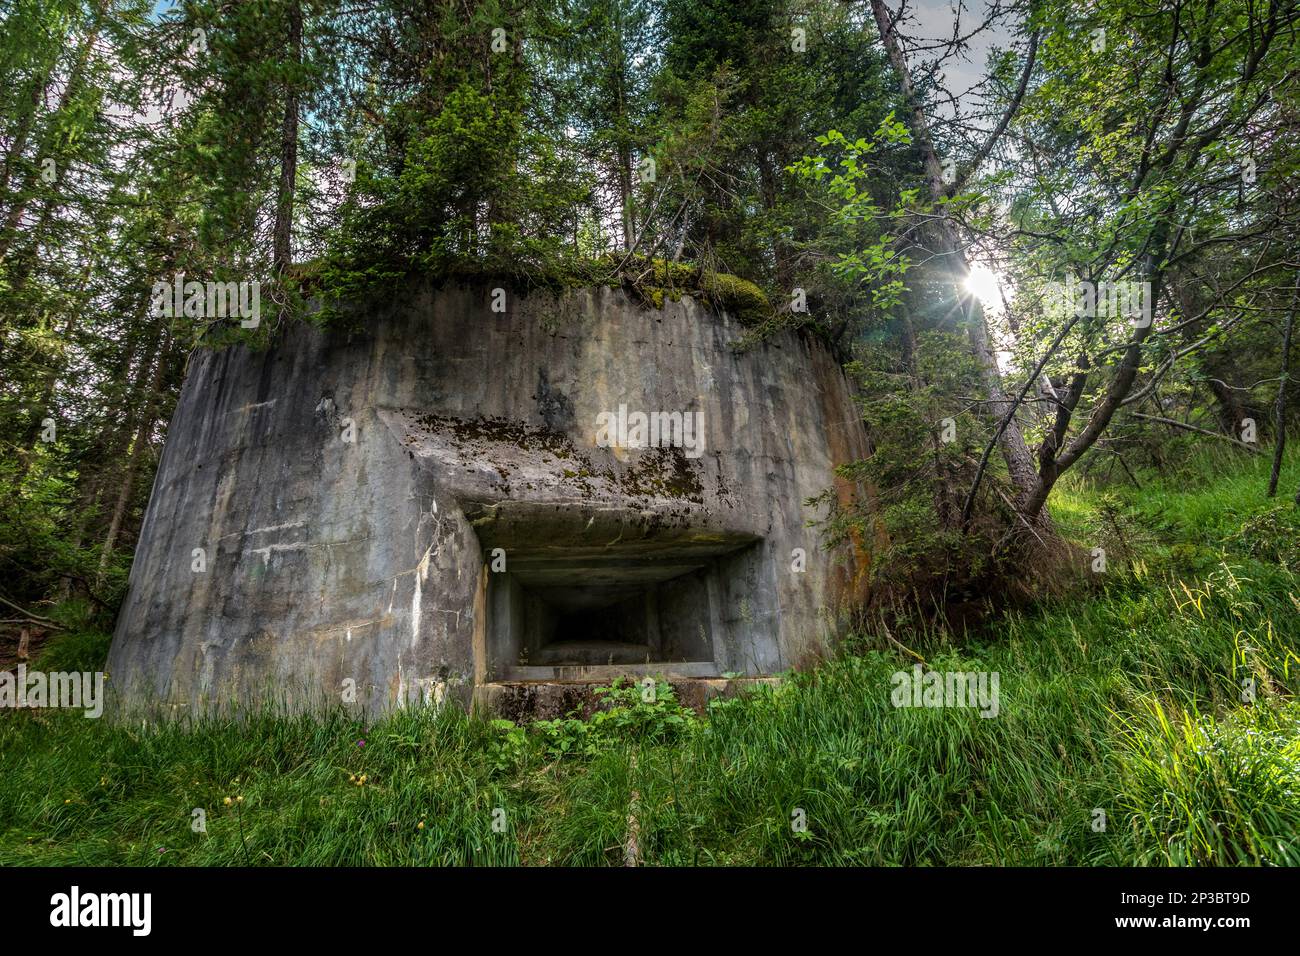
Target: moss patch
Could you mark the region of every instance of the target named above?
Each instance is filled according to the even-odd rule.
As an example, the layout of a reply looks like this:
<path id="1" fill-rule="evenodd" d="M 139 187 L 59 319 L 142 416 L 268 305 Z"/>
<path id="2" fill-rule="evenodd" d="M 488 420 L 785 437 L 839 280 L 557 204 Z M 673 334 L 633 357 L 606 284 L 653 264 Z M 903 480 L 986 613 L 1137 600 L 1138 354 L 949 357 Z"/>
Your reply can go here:
<path id="1" fill-rule="evenodd" d="M 672 262 L 665 259 L 608 255 L 590 260 L 565 261 L 542 269 L 525 268 L 508 274 L 471 261 L 458 262 L 436 274 L 408 272 L 407 279 L 426 278 L 440 285 L 453 282 L 472 284 L 491 282 L 521 294 L 543 291 L 559 295 L 568 290 L 598 286 L 621 287 L 642 304 L 661 310 L 668 301 L 679 301 L 683 295 L 691 295 L 713 311 L 724 311 L 746 327 L 757 328 L 774 319 L 777 313 L 766 293 L 757 284 L 734 275 L 714 272 L 693 264 Z M 317 320 L 332 321 L 346 310 L 336 309 L 337 302 L 363 297 L 368 293 L 354 282 L 340 284 L 338 275 L 332 274 L 328 263 L 313 261 L 293 266 L 293 276 L 301 295 L 322 297 L 332 303 L 317 313 Z M 395 275 L 375 277 L 374 289 L 391 289 Z"/>
<path id="2" fill-rule="evenodd" d="M 745 326 L 757 326 L 774 316 L 775 310 L 763 290 L 754 283 L 736 276 L 708 271 L 698 266 L 659 259 L 630 261 L 622 272 L 622 285 L 643 303 L 661 310 L 666 301 L 679 301 L 682 296 L 689 294 L 714 310 L 726 312 Z"/>

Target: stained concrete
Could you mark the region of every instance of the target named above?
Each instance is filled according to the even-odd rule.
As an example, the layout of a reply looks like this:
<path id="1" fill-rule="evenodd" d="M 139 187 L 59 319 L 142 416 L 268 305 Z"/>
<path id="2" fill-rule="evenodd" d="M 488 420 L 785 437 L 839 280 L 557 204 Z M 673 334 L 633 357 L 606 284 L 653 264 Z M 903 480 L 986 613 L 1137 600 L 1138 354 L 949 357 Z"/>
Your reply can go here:
<path id="1" fill-rule="evenodd" d="M 537 687 L 607 680 L 615 674 L 655 674 L 712 687 L 731 678 L 759 678 L 809 663 L 829 647 L 843 614 L 864 595 L 865 556 L 849 546 L 827 552 L 809 521 L 822 513 L 805 502 L 831 487 L 842 502 L 860 491 L 834 475 L 835 465 L 866 455 L 866 439 L 843 372 L 814 336 L 789 331 L 738 352 L 745 329 L 687 297 L 655 311 L 610 288 L 507 296 L 507 312 L 494 314 L 489 285 L 445 288 L 416 283 L 366 307 L 359 330 L 290 326 L 269 351 L 238 347 L 195 355 L 168 433 L 109 660 L 112 683 L 128 702 L 195 711 L 269 695 L 298 708 L 336 702 L 354 692 L 356 705 L 375 713 L 396 704 L 563 698 Z M 703 413 L 702 455 L 679 448 L 599 447 L 599 416 L 624 404 L 633 411 Z M 795 548 L 806 552 L 806 571 L 792 571 Z M 202 549 L 207 569 L 194 571 L 195 549 Z"/>

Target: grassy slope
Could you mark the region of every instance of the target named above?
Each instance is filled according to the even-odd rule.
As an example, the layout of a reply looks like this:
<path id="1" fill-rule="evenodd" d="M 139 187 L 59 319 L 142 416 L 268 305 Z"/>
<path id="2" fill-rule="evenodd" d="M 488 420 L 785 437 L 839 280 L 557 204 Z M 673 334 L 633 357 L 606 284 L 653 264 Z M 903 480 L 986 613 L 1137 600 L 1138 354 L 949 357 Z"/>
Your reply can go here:
<path id="1" fill-rule="evenodd" d="M 629 693 L 613 712 L 590 723 L 558 722 L 524 731 L 466 718 L 457 712 L 400 714 L 368 729 L 342 713 L 323 719 L 259 717 L 244 725 L 215 722 L 188 727 L 128 728 L 57 712 L 0 713 L 0 863 L 242 864 L 620 863 L 630 810 L 637 816 L 644 863 L 1076 864 L 1300 862 L 1300 648 L 1300 525 L 1287 495 L 1272 505 L 1262 498 L 1266 462 L 1215 456 L 1193 471 L 1105 492 L 1073 484 L 1053 503 L 1056 520 L 1081 544 L 1108 552 L 1105 590 L 1005 618 L 983 633 L 957 643 L 916 635 L 906 641 L 935 668 L 998 671 L 1001 715 L 991 720 L 960 709 L 894 709 L 889 676 L 912 661 L 860 637 L 857 652 L 751 698 L 721 704 L 702 722 L 664 698 L 648 706 Z M 1300 455 L 1284 471 L 1284 490 L 1300 483 Z M 206 810 L 206 834 L 191 830 L 194 808 Z M 1243 705 L 1242 686 L 1253 678 L 1257 700 Z M 1107 814 L 1104 833 L 1093 829 L 1098 808 Z M 797 809 L 807 819 L 806 831 L 791 827 Z"/>

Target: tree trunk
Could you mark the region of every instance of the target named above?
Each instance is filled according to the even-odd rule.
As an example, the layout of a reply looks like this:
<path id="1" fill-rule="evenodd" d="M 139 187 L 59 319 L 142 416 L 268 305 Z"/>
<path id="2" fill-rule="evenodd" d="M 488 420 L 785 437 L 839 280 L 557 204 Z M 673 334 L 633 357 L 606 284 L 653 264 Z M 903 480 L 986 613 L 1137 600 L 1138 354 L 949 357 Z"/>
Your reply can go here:
<path id="1" fill-rule="evenodd" d="M 101 579 L 106 570 L 123 523 L 144 449 L 149 446 L 149 438 L 156 421 L 157 401 L 164 371 L 170 349 L 170 334 L 166 334 L 158 350 L 148 391 L 144 401 L 144 409 L 134 436 L 126 468 L 113 510 L 101 555 L 98 571 Z"/>
<path id="2" fill-rule="evenodd" d="M 1024 496 L 1019 506 L 1022 514 L 1030 519 L 1042 512 L 1052 489 L 1061 475 L 1095 444 L 1129 393 L 1141 367 L 1143 343 L 1155 326 L 1154 322 L 1138 329 L 1126 348 L 1124 355 L 1100 402 L 1092 413 L 1083 429 L 1063 449 L 1066 428 L 1083 389 L 1085 375 L 1077 377 L 1077 389 L 1072 388 L 1058 414 L 1057 427 L 1044 443 L 1039 456 L 1039 478 L 1029 494 Z M 1163 274 L 1154 265 L 1164 253 L 1168 235 L 1161 234 L 1154 244 L 1156 251 L 1148 255 L 1145 274 L 1150 276 L 1152 304 L 1158 302 L 1162 291 Z"/>
<path id="3" fill-rule="evenodd" d="M 296 179 L 298 136 L 300 123 L 297 67 L 301 65 L 302 47 L 302 13 L 299 0 L 291 0 L 288 6 L 288 29 L 289 60 L 294 73 L 286 84 L 281 140 L 280 179 L 275 218 L 273 252 L 273 266 L 277 276 L 282 276 L 291 263 L 291 247 Z"/>
<path id="4" fill-rule="evenodd" d="M 618 172 L 624 252 L 629 252 L 634 246 L 634 229 L 632 204 L 633 192 L 631 168 L 632 162 L 631 152 L 626 143 L 620 143 L 618 149 Z"/>
<path id="5" fill-rule="evenodd" d="M 13 140 L 6 154 L 3 165 L 0 169 L 0 197 L 8 197 L 10 182 L 15 168 L 26 148 L 28 138 L 48 86 L 50 73 L 47 71 L 43 79 L 33 82 L 30 100 L 30 109 L 23 115 Z"/>
<path id="6" fill-rule="evenodd" d="M 1295 314 L 1297 306 L 1300 302 L 1300 274 L 1297 274 L 1296 289 L 1287 318 L 1283 337 L 1281 366 L 1275 412 L 1275 448 L 1267 494 L 1270 498 L 1275 496 L 1279 479 L 1286 439 L 1286 394 L 1289 382 L 1290 355 Z"/>
<path id="7" fill-rule="evenodd" d="M 1228 435 L 1238 435 L 1243 419 L 1248 415 L 1237 396 L 1237 392 L 1218 377 L 1211 377 L 1208 383 L 1216 402 L 1216 410 L 1221 430 Z M 1214 368 L 1215 375 L 1226 374 Z"/>
<path id="8" fill-rule="evenodd" d="M 78 49 L 75 63 L 69 75 L 56 109 L 47 119 L 46 132 L 39 145 L 39 158 L 44 158 L 53 148 L 51 141 L 58 117 L 66 111 L 73 98 L 81 89 L 94 45 L 99 37 L 107 0 L 97 6 L 94 20 L 90 30 Z M 41 174 L 39 169 L 33 172 L 15 193 L 13 203 L 7 213 L 4 224 L 0 231 L 0 259 L 7 254 L 22 218 L 29 204 L 38 191 L 36 184 Z M 56 158 L 56 174 L 63 176 L 62 156 Z"/>

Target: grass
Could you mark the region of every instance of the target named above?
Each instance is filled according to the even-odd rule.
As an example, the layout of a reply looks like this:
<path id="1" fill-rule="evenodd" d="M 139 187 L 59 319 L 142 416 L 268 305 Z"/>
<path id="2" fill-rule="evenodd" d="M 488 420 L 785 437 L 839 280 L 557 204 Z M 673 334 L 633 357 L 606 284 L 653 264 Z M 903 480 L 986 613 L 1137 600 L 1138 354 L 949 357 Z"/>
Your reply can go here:
<path id="1" fill-rule="evenodd" d="M 631 815 L 636 818 L 642 864 L 1152 865 L 1300 863 L 1300 604 L 1299 524 L 1287 494 L 1274 503 L 1262 498 L 1267 463 L 1224 456 L 1165 476 L 1139 474 L 1143 488 L 1068 484 L 1054 503 L 1056 521 L 1081 545 L 1107 549 L 1108 568 L 1097 591 L 1006 616 L 977 635 L 898 635 L 934 669 L 999 673 L 1000 714 L 988 720 L 969 708 L 894 708 L 890 676 L 914 662 L 865 634 L 848 638 L 843 656 L 774 688 L 714 704 L 703 719 L 678 706 L 663 685 L 650 703 L 633 687 L 612 692 L 610 709 L 588 721 L 550 721 L 526 728 L 468 717 L 455 710 L 399 712 L 370 728 L 342 711 L 316 718 L 259 714 L 240 722 L 213 720 L 145 727 L 117 725 L 54 711 L 0 713 L 0 864 L 238 865 L 621 864 Z M 1284 490 L 1300 481 L 1300 456 L 1283 473 Z M 50 642 L 65 664 L 79 656 Z M 84 655 L 103 653 L 83 636 Z"/>

